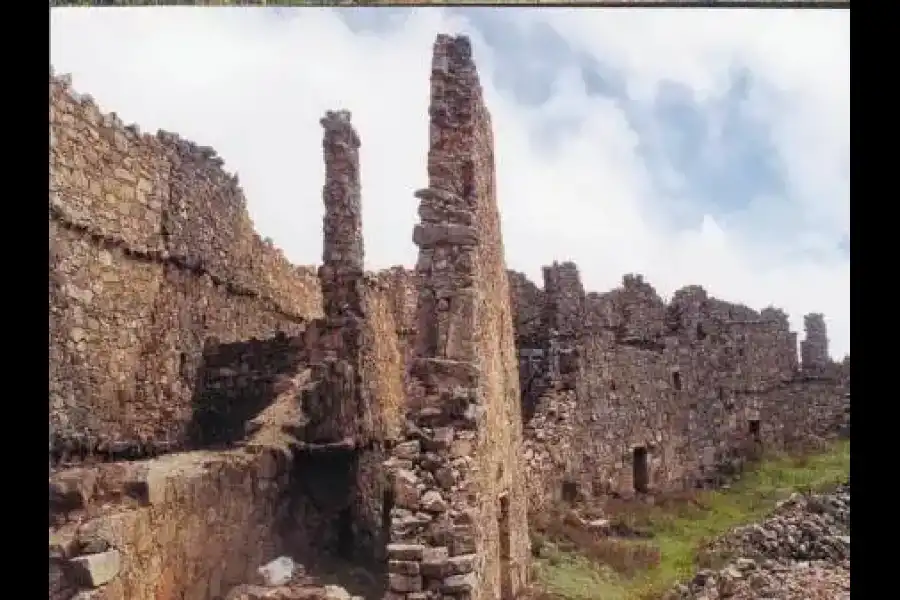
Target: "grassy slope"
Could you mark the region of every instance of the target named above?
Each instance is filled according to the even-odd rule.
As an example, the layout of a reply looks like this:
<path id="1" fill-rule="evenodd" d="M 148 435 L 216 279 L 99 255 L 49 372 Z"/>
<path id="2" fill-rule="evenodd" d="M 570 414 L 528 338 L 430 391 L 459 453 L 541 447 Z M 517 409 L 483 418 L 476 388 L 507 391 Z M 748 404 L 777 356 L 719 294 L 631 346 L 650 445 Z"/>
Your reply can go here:
<path id="1" fill-rule="evenodd" d="M 728 490 L 699 492 L 688 501 L 677 502 L 662 506 L 639 508 L 627 516 L 630 525 L 647 529 L 654 534 L 651 540 L 638 541 L 620 540 L 615 542 L 625 553 L 632 546 L 654 545 L 659 551 L 659 563 L 624 575 L 587 558 L 575 552 L 556 551 L 538 563 L 539 586 L 548 593 L 544 597 L 565 600 L 642 600 L 657 597 L 676 581 L 690 576 L 699 564 L 710 559 L 699 554 L 704 542 L 719 536 L 736 526 L 759 520 L 772 510 L 776 502 L 792 493 L 823 489 L 836 485 L 849 476 L 850 450 L 849 440 L 835 443 L 822 453 L 802 458 L 774 457 L 763 461 Z"/>

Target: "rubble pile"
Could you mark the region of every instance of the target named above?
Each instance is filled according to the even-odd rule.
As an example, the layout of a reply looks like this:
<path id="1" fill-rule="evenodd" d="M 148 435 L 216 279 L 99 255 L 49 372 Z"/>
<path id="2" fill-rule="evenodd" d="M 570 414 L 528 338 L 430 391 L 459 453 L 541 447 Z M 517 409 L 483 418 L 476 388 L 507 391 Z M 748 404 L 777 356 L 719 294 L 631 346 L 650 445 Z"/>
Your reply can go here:
<path id="1" fill-rule="evenodd" d="M 711 544 L 707 550 L 710 556 L 728 557 L 729 562 L 719 570 L 706 569 L 699 571 L 689 583 L 678 585 L 666 595 L 666 600 L 716 600 L 720 598 L 789 600 L 850 599 L 850 487 L 848 483 L 829 493 L 804 496 L 797 494 L 779 505 L 775 512 L 763 522 L 738 528 Z"/>
<path id="2" fill-rule="evenodd" d="M 308 575 L 303 565 L 294 562 L 290 557 L 282 556 L 258 568 L 258 580 L 252 584 L 244 584 L 231 589 L 225 600 L 362 600 L 361 597 L 351 595 L 345 588 L 334 585 L 323 585 L 314 578 Z"/>

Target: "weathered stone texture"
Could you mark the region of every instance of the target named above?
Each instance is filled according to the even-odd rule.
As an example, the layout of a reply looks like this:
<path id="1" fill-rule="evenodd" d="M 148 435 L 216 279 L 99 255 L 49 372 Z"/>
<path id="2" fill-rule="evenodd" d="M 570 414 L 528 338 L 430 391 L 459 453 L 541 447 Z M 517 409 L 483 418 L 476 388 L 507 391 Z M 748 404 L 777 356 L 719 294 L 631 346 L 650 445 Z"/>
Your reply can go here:
<path id="1" fill-rule="evenodd" d="M 510 299 L 517 347 L 534 348 L 539 348 L 544 337 L 541 330 L 543 324 L 541 313 L 545 304 L 543 299 L 544 290 L 532 282 L 522 273 L 510 270 L 508 276 L 511 297 Z"/>
<path id="2" fill-rule="evenodd" d="M 188 426 L 187 437 L 192 446 L 201 448 L 228 447 L 244 440 L 248 433 L 252 433 L 253 420 L 264 413 L 281 394 L 304 386 L 309 355 L 309 342 L 306 336 L 289 337 L 279 333 L 269 339 L 222 344 L 211 338 L 207 339 L 202 355 L 203 367 L 197 375 L 196 398 L 192 416 Z M 290 399 L 302 407 L 302 397 Z M 300 437 L 296 428 L 292 433 Z"/>
<path id="3" fill-rule="evenodd" d="M 313 392 L 316 414 L 308 426 L 306 437 L 315 442 L 335 442 L 346 439 L 363 444 L 372 437 L 377 427 L 367 388 L 363 385 L 361 365 L 365 330 L 363 323 L 367 316 L 363 262 L 362 217 L 360 190 L 359 139 L 350 122 L 350 114 L 346 111 L 328 112 L 320 122 L 324 128 L 323 143 L 326 181 L 323 190 L 325 213 L 323 221 L 323 263 L 319 270 L 325 318 L 319 323 L 321 360 L 314 365 L 314 377 L 317 383 Z"/>
<path id="4" fill-rule="evenodd" d="M 544 326 L 548 331 L 554 331 L 559 338 L 564 341 L 570 341 L 575 339 L 581 329 L 584 312 L 585 296 L 577 267 L 573 262 L 555 263 L 543 268 L 544 294 Z"/>
<path id="5" fill-rule="evenodd" d="M 467 38 L 439 35 L 432 56 L 428 187 L 417 192 L 419 221 L 411 235 L 419 250 L 415 272 L 401 268 L 365 273 L 359 141 L 347 111 L 328 112 L 322 120 L 325 169 L 322 266 L 296 267 L 254 233 L 236 177 L 226 174 L 215 152 L 167 133 L 142 135 L 72 92 L 64 78 L 50 78 L 50 134 L 50 598 L 159 600 L 257 596 L 256 568 L 283 552 L 311 566 L 325 557 L 386 564 L 386 600 L 508 600 L 526 585 L 530 552 L 526 513 L 584 497 L 658 492 L 711 483 L 761 447 L 796 447 L 849 431 L 850 357 L 839 364 L 829 360 L 824 318 L 808 315 L 801 366 L 786 314 L 772 307 L 759 311 L 712 298 L 699 286 L 682 287 L 667 304 L 641 275 L 628 275 L 609 293 L 585 293 L 576 264 L 555 262 L 543 270 L 543 288 L 505 267 L 495 185 L 492 128 Z M 324 588 L 297 581 L 265 592 L 265 597 L 329 597 Z"/>
<path id="6" fill-rule="evenodd" d="M 517 320 L 520 339 L 529 339 L 533 349 L 520 347 L 520 377 L 531 384 L 523 389 L 523 404 L 534 406 L 533 414 L 526 414 L 526 450 L 530 506 L 537 510 L 562 499 L 564 486 L 572 496 L 635 494 L 634 450 L 646 450 L 649 491 L 666 491 L 715 481 L 717 474 L 750 456 L 758 445 L 782 448 L 809 443 L 837 433 L 846 414 L 843 397 L 849 388 L 849 367 L 830 362 L 815 368 L 814 379 L 798 371 L 796 334 L 790 332 L 786 313 L 770 307 L 760 312 L 709 297 L 699 285 L 679 289 L 667 305 L 640 275 L 626 275 L 620 288 L 604 294 L 583 293 L 575 265 L 545 267 L 545 286 L 542 297 L 521 280 L 513 290 L 520 313 L 537 314 L 536 300 L 546 303 L 539 320 Z M 812 345 L 822 357 L 821 326 L 813 319 Z M 562 335 L 552 324 L 574 324 Z"/>
<path id="7" fill-rule="evenodd" d="M 804 317 L 804 325 L 806 337 L 801 346 L 801 363 L 805 371 L 822 371 L 829 362 L 827 330 L 823 315 L 819 313 L 812 313 Z"/>
<path id="8" fill-rule="evenodd" d="M 525 478 L 528 494 L 528 510 L 530 515 L 540 514 L 560 503 L 564 482 L 580 480 L 576 459 L 581 450 L 577 445 L 579 439 L 577 435 L 577 404 L 575 391 L 549 391 L 541 395 L 535 408 L 533 416 L 526 421 L 524 432 L 523 453 L 526 467 Z"/>
<path id="9" fill-rule="evenodd" d="M 214 336 L 224 343 L 270 337 L 279 330 L 293 335 L 302 332 L 306 319 L 322 313 L 318 281 L 310 270 L 292 266 L 254 233 L 236 179 L 221 171 L 221 161 L 211 149 L 200 147 L 170 134 L 141 135 L 134 126 L 125 127 L 113 114 L 103 116 L 91 98 L 73 93 L 66 78 L 50 77 L 50 425 L 57 438 L 70 439 L 76 434 L 90 443 L 155 438 L 183 441 L 205 340 Z"/>
<path id="10" fill-rule="evenodd" d="M 431 140 L 428 162 L 429 188 L 417 192 L 421 220 L 412 237 L 419 248 L 417 271 L 420 278 L 407 440 L 395 447 L 388 463 L 393 483 L 395 507 L 392 511 L 388 598 L 454 597 L 479 599 L 512 598 L 524 586 L 529 549 L 521 456 L 521 415 L 511 313 L 495 192 L 492 133 L 467 38 L 440 35 L 435 43 L 432 67 Z"/>
<path id="11" fill-rule="evenodd" d="M 326 171 L 326 180 L 323 190 L 325 213 L 323 224 L 323 263 L 318 272 L 323 285 L 323 298 L 326 316 L 331 319 L 363 316 L 361 287 L 364 255 L 362 233 L 359 151 L 360 141 L 350 122 L 351 116 L 348 111 L 330 111 L 320 121 L 324 129 L 323 146 Z"/>
<path id="12" fill-rule="evenodd" d="M 367 317 L 364 323 L 364 343 L 361 359 L 362 379 L 369 397 L 377 400 L 377 412 L 379 420 L 377 437 L 381 440 L 397 440 L 401 439 L 406 409 L 406 391 L 408 384 L 408 367 L 411 361 L 411 343 L 407 323 L 411 323 L 413 319 L 415 287 L 412 278 L 399 268 L 367 277 L 364 292 L 366 299 Z"/>
<path id="13" fill-rule="evenodd" d="M 203 452 L 176 454 L 143 463 L 129 463 L 120 478 L 126 491 L 134 496 L 130 505 L 111 506 L 98 516 L 72 520 L 51 534 L 51 554 L 61 566 L 85 552 L 85 541 L 94 540 L 118 551 L 121 562 L 120 569 L 112 580 L 91 592 L 90 597 L 96 600 L 195 598 L 203 599 L 223 596 L 230 588 L 251 578 L 258 566 L 278 555 L 280 541 L 276 531 L 277 515 L 283 505 L 282 490 L 288 476 L 287 457 L 273 450 L 256 454 L 241 452 L 215 453 Z M 73 590 L 86 585 L 83 581 L 70 581 L 78 575 L 71 569 L 61 569 L 63 583 L 57 588 Z"/>

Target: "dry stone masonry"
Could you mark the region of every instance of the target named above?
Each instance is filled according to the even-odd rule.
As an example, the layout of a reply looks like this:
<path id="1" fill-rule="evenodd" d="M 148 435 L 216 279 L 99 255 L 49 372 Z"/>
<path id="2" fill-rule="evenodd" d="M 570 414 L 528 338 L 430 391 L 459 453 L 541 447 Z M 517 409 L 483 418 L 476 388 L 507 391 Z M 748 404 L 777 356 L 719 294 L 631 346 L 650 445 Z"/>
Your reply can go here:
<path id="1" fill-rule="evenodd" d="M 829 362 L 828 349 L 828 341 L 824 315 L 817 313 L 804 316 L 804 325 L 806 337 L 801 346 L 802 364 L 803 368 L 810 372 L 819 372 L 826 368 Z"/>
<path id="2" fill-rule="evenodd" d="M 527 415 L 525 436 L 529 506 L 537 508 L 570 498 L 662 492 L 717 484 L 764 448 L 788 448 L 813 444 L 847 429 L 846 394 L 849 390 L 849 358 L 839 365 L 829 358 L 823 318 L 812 315 L 803 348 L 815 348 L 802 370 L 797 359 L 797 340 L 783 311 L 770 307 L 760 311 L 712 298 L 699 286 L 682 287 L 667 304 L 641 275 L 625 275 L 620 287 L 604 294 L 585 293 L 574 263 L 556 263 L 545 268 L 543 290 L 518 275 L 513 305 L 517 310 L 516 325 L 524 407 Z"/>
<path id="3" fill-rule="evenodd" d="M 321 119 L 325 167 L 322 265 L 295 267 L 253 228 L 237 177 L 225 172 L 215 151 L 166 132 L 147 135 L 73 91 L 68 77 L 50 76 L 49 302 L 50 600 L 290 599 L 511 600 L 526 588 L 529 570 L 528 512 L 593 496 L 649 494 L 717 483 L 764 447 L 791 448 L 849 432 L 849 360 L 831 362 L 823 316 L 808 315 L 800 362 L 786 313 L 770 307 L 760 311 L 712 298 L 699 285 L 679 289 L 668 303 L 637 273 L 607 293 L 585 292 L 576 264 L 556 261 L 544 268 L 541 286 L 505 268 L 495 177 L 493 131 L 467 37 L 437 36 L 433 51 L 429 116 L 428 187 L 417 192 L 419 221 L 411 235 L 419 251 L 415 268 L 364 272 L 360 141 L 347 110 L 329 112 Z"/>
<path id="4" fill-rule="evenodd" d="M 370 414 L 361 379 L 360 359 L 363 343 L 363 322 L 365 318 L 364 279 L 359 153 L 360 141 L 350 122 L 351 116 L 348 111 L 328 112 L 321 122 L 324 129 L 323 147 L 326 167 L 326 181 L 323 191 L 325 210 L 323 229 L 323 263 L 319 270 L 325 318 L 321 325 L 322 361 L 315 366 L 315 377 L 321 382 L 309 404 L 316 410 L 307 435 L 310 439 L 323 442 L 336 442 L 344 440 L 363 441 L 371 432 L 371 423 L 359 420 L 357 416 Z"/>
<path id="5" fill-rule="evenodd" d="M 524 492 L 517 445 L 521 443 L 518 379 L 512 348 L 512 328 L 493 182 L 494 176 L 490 124 L 466 38 L 437 37 L 432 65 L 431 146 L 428 159 L 429 187 L 418 192 L 420 221 L 412 235 L 420 251 L 416 269 L 421 278 L 416 317 L 417 334 L 412 365 L 412 382 L 405 441 L 397 445 L 389 462 L 396 506 L 391 515 L 391 543 L 388 547 L 390 600 L 434 598 L 513 598 L 524 584 L 528 550 Z"/>

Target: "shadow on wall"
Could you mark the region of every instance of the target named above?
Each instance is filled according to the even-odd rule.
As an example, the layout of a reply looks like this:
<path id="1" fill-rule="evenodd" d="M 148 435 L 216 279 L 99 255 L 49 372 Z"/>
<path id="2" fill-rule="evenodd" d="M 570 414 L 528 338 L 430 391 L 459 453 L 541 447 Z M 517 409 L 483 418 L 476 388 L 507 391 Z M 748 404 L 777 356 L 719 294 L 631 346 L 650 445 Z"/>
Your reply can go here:
<path id="1" fill-rule="evenodd" d="M 190 447 L 196 449 L 229 448 L 248 435 L 248 423 L 272 403 L 279 394 L 289 389 L 291 379 L 295 377 L 305 358 L 303 339 L 280 334 L 268 339 L 222 344 L 211 338 L 205 343 L 200 367 L 197 371 L 192 402 L 193 413 L 187 428 L 187 440 Z M 186 357 L 182 355 L 180 360 L 185 361 Z"/>
<path id="2" fill-rule="evenodd" d="M 365 508 L 359 503 L 366 493 L 359 486 L 362 479 L 360 468 L 365 452 L 355 449 L 339 449 L 317 450 L 306 449 L 295 453 L 289 489 L 289 509 L 279 524 L 280 536 L 284 542 L 286 551 L 306 568 L 307 572 L 323 582 L 340 585 L 355 594 L 368 598 L 381 598 L 387 590 L 385 548 L 389 535 L 389 514 L 393 504 L 392 499 L 385 499 L 379 521 L 373 522 L 360 513 Z"/>

